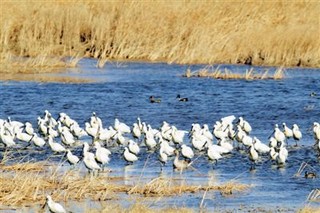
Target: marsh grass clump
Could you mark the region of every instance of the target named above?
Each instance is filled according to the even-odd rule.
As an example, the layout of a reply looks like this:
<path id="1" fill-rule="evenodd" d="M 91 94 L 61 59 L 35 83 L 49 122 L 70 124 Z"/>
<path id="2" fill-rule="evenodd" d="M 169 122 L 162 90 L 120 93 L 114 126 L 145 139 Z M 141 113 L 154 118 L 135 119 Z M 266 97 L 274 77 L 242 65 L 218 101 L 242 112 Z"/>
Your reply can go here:
<path id="1" fill-rule="evenodd" d="M 237 191 L 243 191 L 250 188 L 246 185 L 233 182 L 228 182 L 224 184 L 215 186 L 188 185 L 182 180 L 176 181 L 178 180 L 163 178 L 159 177 L 152 180 L 146 184 L 133 186 L 129 192 L 127 193 L 132 194 L 139 194 L 143 195 L 147 197 L 162 196 L 172 196 L 185 193 L 196 193 L 202 191 L 220 191 L 222 195 L 232 194 Z"/>
<path id="2" fill-rule="evenodd" d="M 183 76 L 188 78 L 192 77 L 207 78 L 221 79 L 226 80 L 234 79 L 251 80 L 265 80 L 269 79 L 278 80 L 285 78 L 285 73 L 284 75 L 285 70 L 281 67 L 277 68 L 273 73 L 274 74 L 269 74 L 271 73 L 267 68 L 263 71 L 258 71 L 253 68 L 248 69 L 243 72 L 235 72 L 231 70 L 226 68 L 222 69 L 218 66 L 219 67 L 214 68 L 211 66 L 207 66 L 204 68 L 202 68 L 198 70 L 191 72 L 190 68 L 187 69 L 185 74 Z"/>

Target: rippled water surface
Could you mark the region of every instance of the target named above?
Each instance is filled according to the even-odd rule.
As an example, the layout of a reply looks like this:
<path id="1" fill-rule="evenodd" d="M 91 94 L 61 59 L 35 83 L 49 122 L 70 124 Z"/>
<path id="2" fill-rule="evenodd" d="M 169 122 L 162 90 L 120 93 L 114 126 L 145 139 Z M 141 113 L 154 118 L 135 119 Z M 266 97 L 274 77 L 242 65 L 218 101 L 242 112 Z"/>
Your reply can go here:
<path id="1" fill-rule="evenodd" d="M 289 141 L 289 154 L 288 161 L 285 167 L 279 168 L 272 163 L 267 156 L 262 157 L 255 170 L 250 172 L 250 163 L 246 154 L 235 151 L 223 159 L 213 168 L 204 156 L 199 156 L 193 165 L 197 169 L 184 172 L 182 176 L 188 183 L 207 184 L 211 181 L 221 183 L 234 179 L 238 182 L 254 186 L 246 191 L 226 198 L 217 193 L 213 193 L 205 197 L 204 204 L 208 210 L 230 209 L 246 211 L 241 205 L 255 208 L 262 207 L 268 209 L 294 211 L 306 204 L 306 199 L 311 190 L 320 187 L 319 177 L 315 179 L 293 178 L 302 162 L 306 162 L 311 166 L 307 168 L 320 173 L 320 167 L 318 155 L 312 146 L 314 142 L 310 128 L 315 120 L 320 122 L 320 69 L 287 69 L 286 78 L 282 80 L 258 80 L 254 81 L 236 80 L 217 80 L 206 78 L 186 78 L 182 77 L 187 67 L 182 65 L 153 64 L 141 63 L 108 63 L 104 69 L 94 69 L 95 61 L 91 60 L 82 60 L 79 67 L 80 72 L 72 70 L 64 75 L 94 79 L 97 83 L 82 84 L 45 83 L 27 82 L 0 82 L 0 118 L 4 119 L 9 116 L 14 120 L 18 120 L 23 122 L 30 121 L 36 127 L 36 119 L 47 109 L 56 117 L 60 112 L 64 112 L 84 126 L 84 122 L 89 119 L 94 110 L 106 126 L 113 125 L 115 117 L 131 126 L 138 116 L 144 121 L 150 124 L 155 128 L 160 126 L 163 120 L 176 126 L 180 129 L 189 130 L 192 123 L 208 124 L 212 128 L 214 122 L 227 115 L 243 116 L 253 127 L 252 135 L 257 136 L 263 143 L 268 143 L 268 137 L 272 132 L 275 123 L 280 125 L 284 122 L 291 127 L 294 123 L 298 124 L 304 136 L 297 147 L 293 147 L 294 141 Z M 156 154 L 145 153 L 141 155 L 138 162 L 132 166 L 127 166 L 121 156 L 122 150 L 118 148 L 113 148 L 113 154 L 109 167 L 116 175 L 128 177 L 125 182 L 137 182 L 136 177 L 152 178 L 160 176 L 160 168 Z M 180 205 L 197 209 L 202 199 L 203 193 L 170 198 L 166 198 L 164 202 L 169 205 Z M 172 164 L 168 163 L 161 175 L 181 177 L 172 170 Z M 148 98 L 151 94 L 162 99 L 160 104 L 150 104 Z M 222 67 L 240 71 L 249 67 L 224 65 Z M 189 102 L 178 102 L 176 98 L 177 94 L 189 98 Z M 51 153 L 48 149 L 42 157 L 35 155 L 39 160 L 46 159 Z M 319 96 L 310 96 L 311 92 L 316 92 Z M 202 67 L 198 65 L 190 68 L 195 69 Z M 81 148 L 74 150 L 80 154 Z M 146 159 L 150 154 L 150 158 L 146 164 Z"/>

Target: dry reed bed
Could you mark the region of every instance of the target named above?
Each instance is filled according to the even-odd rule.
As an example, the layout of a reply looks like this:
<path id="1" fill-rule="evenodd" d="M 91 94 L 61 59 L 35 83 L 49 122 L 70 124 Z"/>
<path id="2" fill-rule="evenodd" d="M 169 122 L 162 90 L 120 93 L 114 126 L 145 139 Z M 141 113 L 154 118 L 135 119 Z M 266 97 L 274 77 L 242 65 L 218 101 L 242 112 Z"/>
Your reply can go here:
<path id="1" fill-rule="evenodd" d="M 302 66 L 320 67 L 319 13 L 320 9 L 320 2 L 312 0 L 302 1 L 288 1 L 284 0 L 255 2 L 249 1 L 175 1 L 171 2 L 158 0 L 150 2 L 142 1 L 91 1 L 87 0 L 79 1 L 72 0 L 30 1 L 1 1 L 0 30 L 0 72 L 31 72 L 26 67 L 38 67 L 35 72 L 47 72 L 46 67 L 56 67 L 75 66 L 80 58 L 87 56 L 99 59 L 97 66 L 101 67 L 110 59 L 119 59 L 161 61 L 183 63 L 243 63 L 259 65 Z M 61 61 L 62 56 L 73 56 L 72 62 Z M 27 57 L 25 61 L 18 63 L 16 58 Z M 17 66 L 19 69 L 10 69 Z"/>
<path id="2" fill-rule="evenodd" d="M 157 178 L 145 184 L 129 185 L 124 185 L 119 183 L 119 177 L 109 177 L 108 174 L 99 175 L 98 177 L 83 176 L 79 171 L 67 171 L 65 172 L 59 171 L 59 167 L 47 164 L 45 161 L 38 163 L 25 163 L 20 165 L 0 166 L 0 196 L 1 204 L 5 206 L 17 207 L 35 205 L 44 203 L 46 194 L 51 194 L 54 199 L 68 201 L 70 200 L 81 201 L 88 199 L 95 201 L 113 200 L 117 200 L 119 193 L 124 193 L 128 194 L 141 195 L 148 197 L 160 197 L 180 195 L 186 193 L 195 193 L 203 191 L 209 191 L 216 190 L 220 191 L 222 195 L 229 195 L 235 192 L 240 191 L 247 190 L 250 186 L 232 182 L 228 182 L 220 185 L 214 186 L 188 185 L 180 181 L 176 184 L 177 180 L 169 179 Z"/>
<path id="3" fill-rule="evenodd" d="M 229 79 L 234 79 L 255 80 L 265 80 L 269 79 L 278 80 L 285 78 L 285 70 L 281 67 L 277 68 L 272 74 L 268 74 L 271 72 L 267 69 L 263 71 L 258 71 L 253 68 L 249 69 L 242 73 L 238 72 L 236 73 L 231 70 L 227 69 L 214 68 L 212 66 L 208 66 L 206 67 L 192 72 L 190 68 L 187 69 L 184 75 L 184 77 L 190 78 L 191 77 L 207 78 L 222 79 L 228 80 Z"/>

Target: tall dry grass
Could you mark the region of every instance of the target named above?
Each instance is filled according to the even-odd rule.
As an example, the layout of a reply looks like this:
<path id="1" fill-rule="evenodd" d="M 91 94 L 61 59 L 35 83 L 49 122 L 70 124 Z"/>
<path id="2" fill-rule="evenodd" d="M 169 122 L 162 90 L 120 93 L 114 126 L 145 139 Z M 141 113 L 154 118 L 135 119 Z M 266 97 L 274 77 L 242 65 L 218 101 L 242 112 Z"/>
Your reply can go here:
<path id="1" fill-rule="evenodd" d="M 0 28 L 0 56 L 2 67 L 0 71 L 3 72 L 10 68 L 2 65 L 13 63 L 13 56 L 19 56 L 37 58 L 45 56 L 45 62 L 33 62 L 34 66 L 40 66 L 58 58 L 60 62 L 62 56 L 76 56 L 76 58 L 87 56 L 100 59 L 97 66 L 101 68 L 108 59 L 150 60 L 183 63 L 251 63 L 257 65 L 303 66 L 320 67 L 320 31 L 319 20 L 320 2 L 316 0 L 243 1 L 198 1 L 194 0 L 184 1 L 119 1 L 61 0 L 39 1 L 32 0 L 12 1 L 2 0 L 1 5 Z M 62 64 L 56 63 L 50 66 L 68 66 L 68 62 Z"/>

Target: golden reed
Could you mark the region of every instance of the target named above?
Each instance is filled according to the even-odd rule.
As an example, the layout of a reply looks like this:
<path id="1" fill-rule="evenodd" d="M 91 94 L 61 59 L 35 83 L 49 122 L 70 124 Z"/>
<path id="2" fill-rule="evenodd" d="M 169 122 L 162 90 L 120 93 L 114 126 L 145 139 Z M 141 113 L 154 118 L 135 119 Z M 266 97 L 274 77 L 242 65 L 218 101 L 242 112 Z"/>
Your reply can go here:
<path id="1" fill-rule="evenodd" d="M 172 1 L 161 0 L 149 1 L 110 1 L 68 0 L 29 1 L 5 0 L 1 2 L 0 31 L 0 53 L 1 65 L 0 72 L 15 72 L 14 69 L 8 69 L 9 65 L 19 66 L 19 73 L 23 67 L 63 67 L 74 66 L 81 57 L 93 57 L 99 59 L 97 66 L 102 67 L 106 61 L 111 59 L 122 60 L 133 60 L 164 61 L 170 63 L 203 63 L 207 64 L 220 63 L 242 63 L 259 65 L 299 66 L 320 67 L 320 25 L 319 20 L 320 2 L 316 0 L 305 0 L 245 1 L 237 0 L 215 1 L 180 0 Z M 63 60 L 65 56 L 71 56 L 75 60 L 67 61 Z"/>

